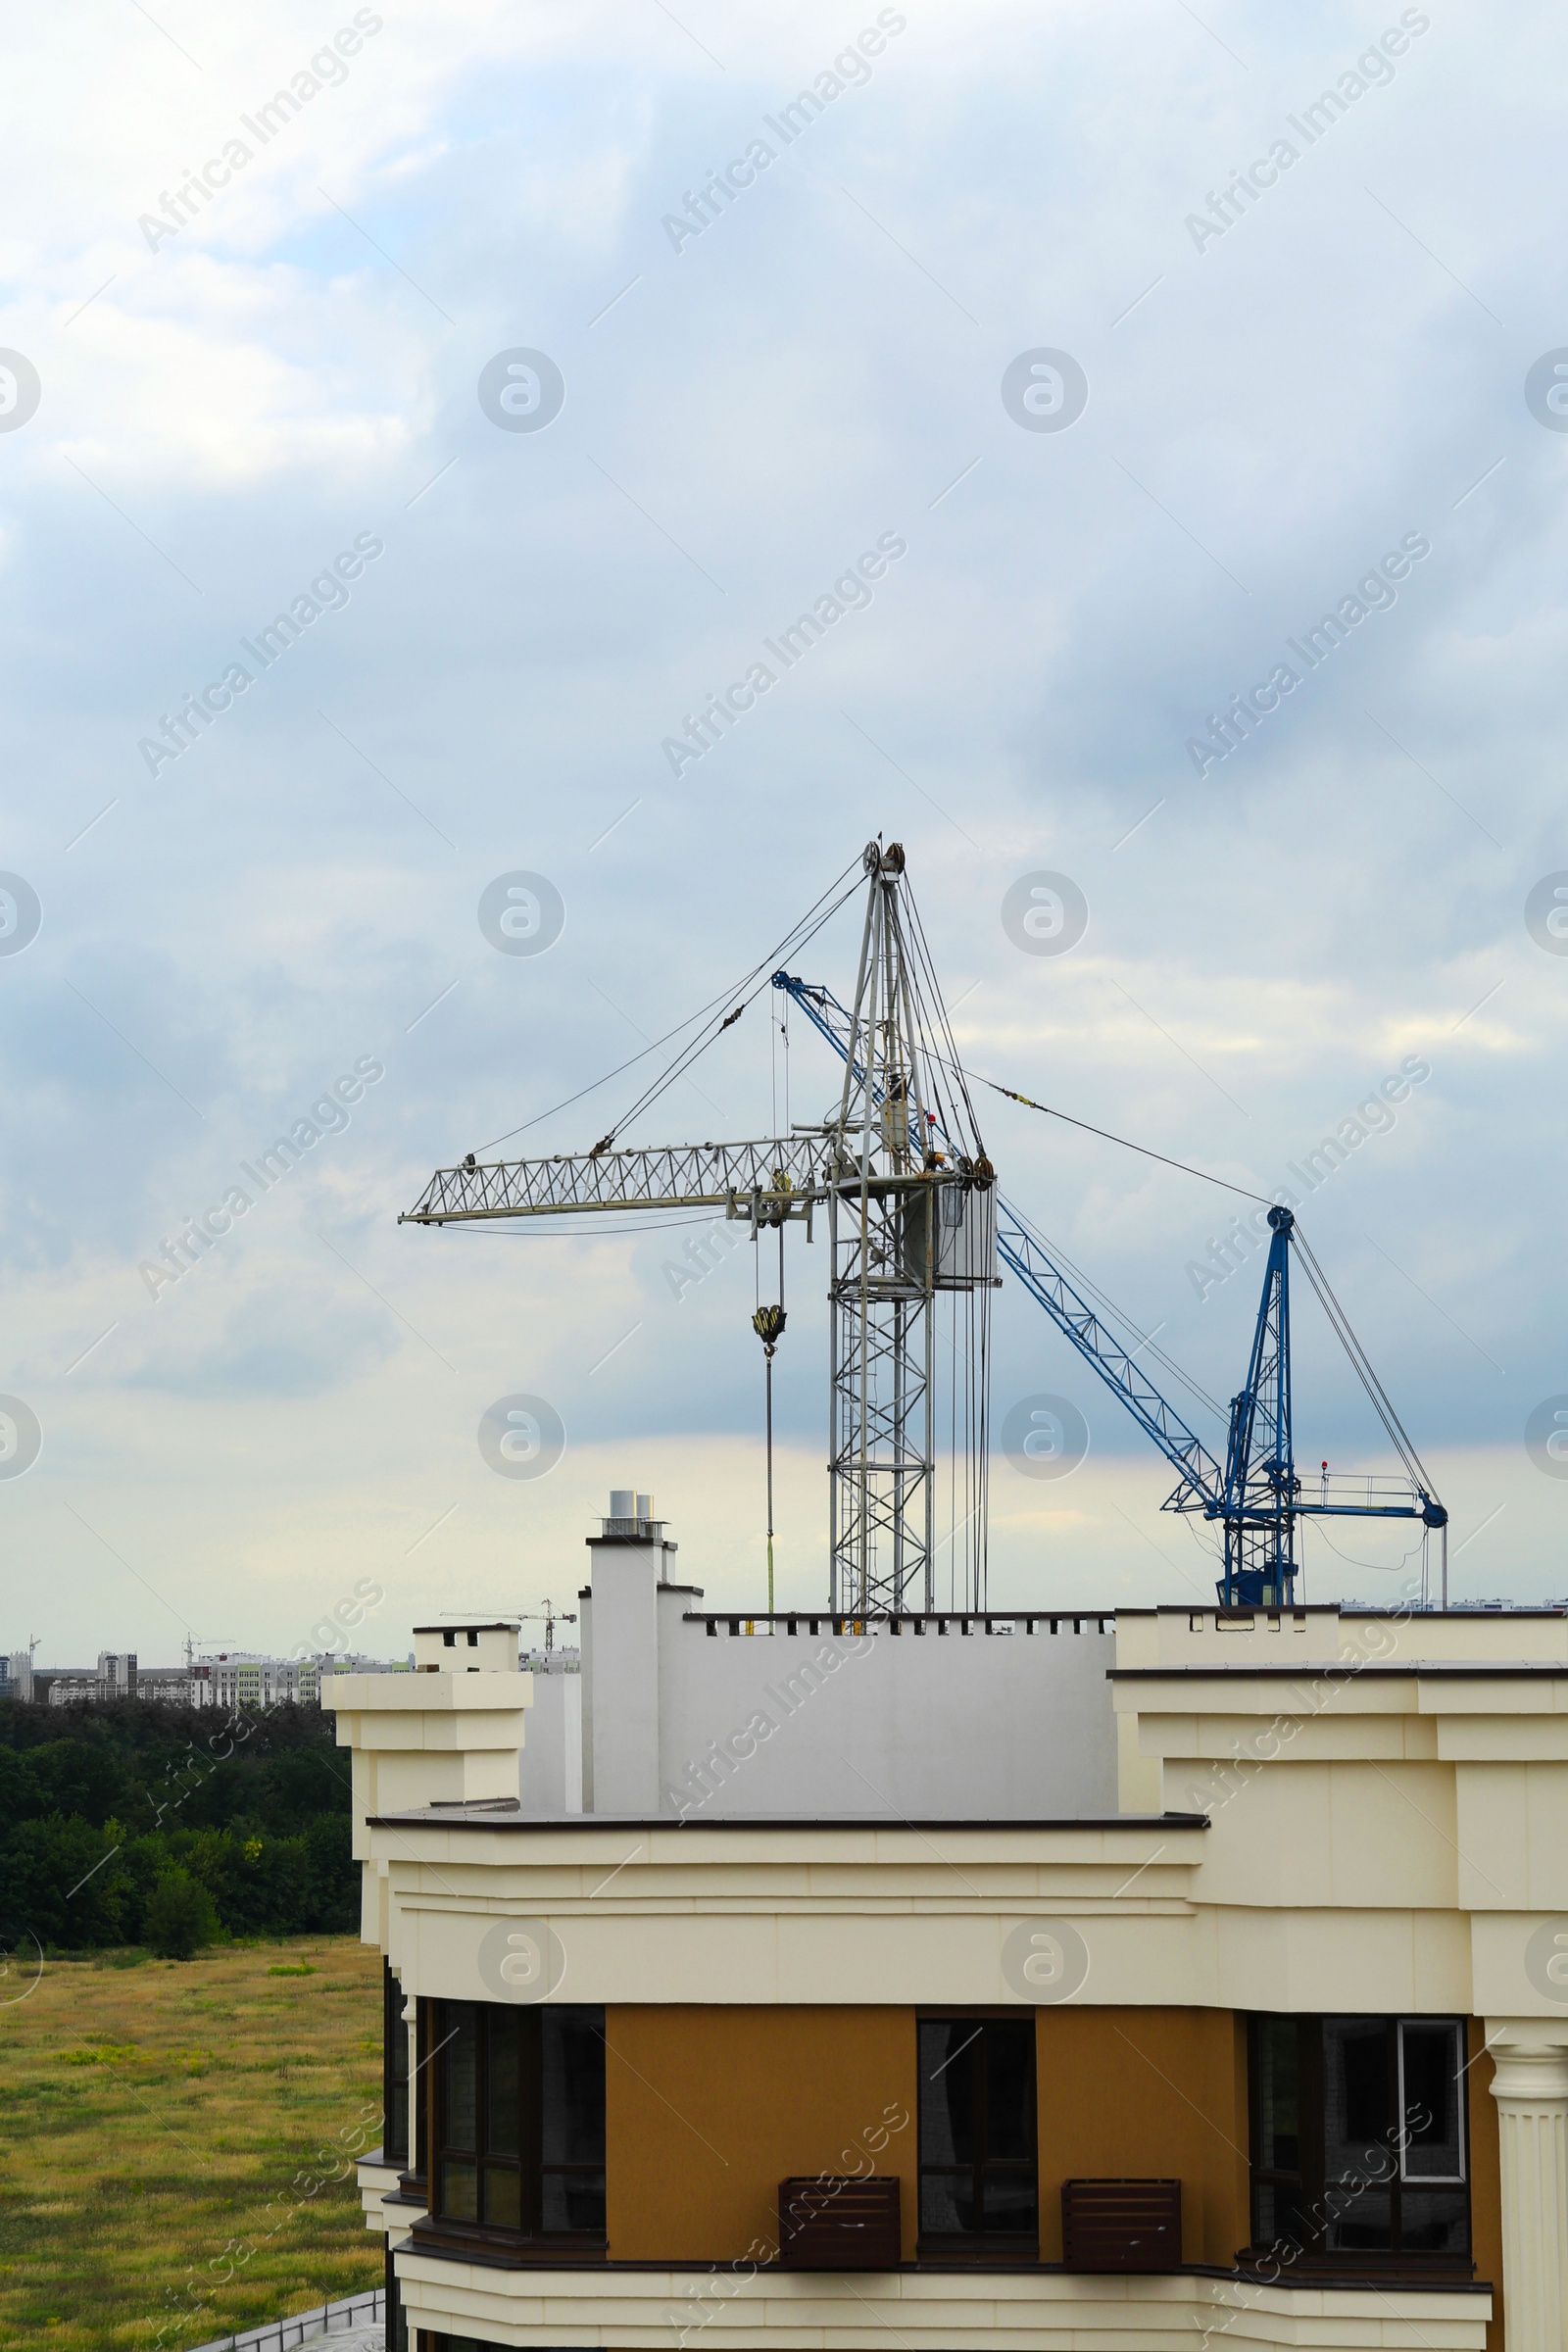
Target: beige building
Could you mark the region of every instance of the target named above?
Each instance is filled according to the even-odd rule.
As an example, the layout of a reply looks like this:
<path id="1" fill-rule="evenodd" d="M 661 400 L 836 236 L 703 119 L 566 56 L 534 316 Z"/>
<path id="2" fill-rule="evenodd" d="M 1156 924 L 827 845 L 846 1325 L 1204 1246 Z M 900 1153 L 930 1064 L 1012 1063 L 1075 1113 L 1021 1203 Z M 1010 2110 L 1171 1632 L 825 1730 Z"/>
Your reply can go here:
<path id="1" fill-rule="evenodd" d="M 542 1684 L 516 1670 L 515 1625 L 416 1630 L 413 1676 L 338 1678 L 330 1693 L 353 1764 L 366 1936 L 387 1961 L 387 2110 L 384 2148 L 360 2173 L 412 2347 L 878 2347 L 1158 2352 L 1211 2345 L 1561 2352 L 1568 2339 L 1568 1615 L 1181 1609 L 865 1621 L 715 1615 L 673 1580 L 673 1547 L 653 1518 L 591 1540 L 578 1705 L 531 1712 Z"/>

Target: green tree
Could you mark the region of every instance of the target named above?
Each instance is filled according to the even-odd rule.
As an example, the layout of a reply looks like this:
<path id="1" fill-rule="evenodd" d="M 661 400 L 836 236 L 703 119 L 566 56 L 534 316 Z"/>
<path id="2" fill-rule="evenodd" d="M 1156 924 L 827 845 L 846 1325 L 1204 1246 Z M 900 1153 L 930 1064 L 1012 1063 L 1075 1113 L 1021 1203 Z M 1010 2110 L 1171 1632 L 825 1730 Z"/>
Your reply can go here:
<path id="1" fill-rule="evenodd" d="M 361 1888 L 352 1850 L 352 1827 L 348 1815 L 338 1812 L 316 1815 L 306 1832 L 304 1843 L 308 1859 L 310 1895 L 306 1919 L 308 1926 L 330 1934 L 353 1933 L 360 1927 Z"/>
<path id="2" fill-rule="evenodd" d="M 160 1957 L 188 1961 L 199 1948 L 215 1940 L 220 1933 L 219 1917 L 209 1891 L 183 1869 L 175 1867 L 165 1872 L 156 1883 L 143 1911 L 143 1934 L 148 1946 Z"/>
<path id="3" fill-rule="evenodd" d="M 78 1819 L 56 1816 L 25 1821 L 0 1841 L 0 1942 L 10 1947 L 30 1935 L 46 1945 L 76 1949 L 122 1941 L 126 1930 L 124 1898 L 128 1890 L 119 1859 L 118 1839 Z"/>
<path id="4" fill-rule="evenodd" d="M 36 1780 L 26 1759 L 6 1747 L 0 1747 L 0 1831 L 6 1831 L 47 1809 L 42 1803 Z"/>
<path id="5" fill-rule="evenodd" d="M 33 1746 L 27 1761 L 40 1797 L 39 1812 L 82 1819 L 96 1829 L 123 1803 L 128 1778 L 124 1760 L 107 1746 L 68 1738 Z"/>

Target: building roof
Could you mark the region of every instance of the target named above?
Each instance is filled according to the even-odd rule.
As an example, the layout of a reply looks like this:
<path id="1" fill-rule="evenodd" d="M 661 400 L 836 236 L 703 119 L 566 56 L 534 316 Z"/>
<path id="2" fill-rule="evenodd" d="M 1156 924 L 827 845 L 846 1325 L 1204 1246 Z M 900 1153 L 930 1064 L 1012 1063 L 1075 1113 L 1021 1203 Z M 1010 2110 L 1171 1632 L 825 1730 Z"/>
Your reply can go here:
<path id="1" fill-rule="evenodd" d="M 1560 1679 L 1568 1675 L 1568 1660 L 1538 1663 L 1520 1662 L 1471 1663 L 1412 1659 L 1394 1664 L 1302 1661 L 1295 1666 L 1269 1663 L 1222 1662 L 1194 1659 L 1148 1667 L 1106 1669 L 1108 1682 L 1165 1681 L 1175 1679 L 1303 1682 L 1310 1680 L 1353 1682 L 1365 1680 L 1407 1680 L 1414 1677 L 1452 1680 Z"/>
<path id="2" fill-rule="evenodd" d="M 503 1620 L 480 1620 L 462 1617 L 455 1617 L 444 1623 L 429 1625 L 416 1625 L 411 1629 L 415 1635 L 493 1631 L 515 1632 L 519 1630 L 521 1620 L 517 1618 Z"/>
<path id="3" fill-rule="evenodd" d="M 968 1831 L 1102 1831 L 1125 1829 L 1208 1830 L 1208 1815 L 1195 1812 L 1116 1813 L 1098 1816 L 1041 1817 L 996 1815 L 982 1818 L 932 1817 L 915 1819 L 889 1813 L 844 1813 L 809 1815 L 713 1815 L 631 1814 L 596 1812 L 525 1813 L 517 1799 L 439 1800 L 431 1807 L 367 1817 L 368 1827 L 507 1830 L 705 1830 L 732 1833 L 740 1831 L 906 1830 L 915 1833 Z"/>

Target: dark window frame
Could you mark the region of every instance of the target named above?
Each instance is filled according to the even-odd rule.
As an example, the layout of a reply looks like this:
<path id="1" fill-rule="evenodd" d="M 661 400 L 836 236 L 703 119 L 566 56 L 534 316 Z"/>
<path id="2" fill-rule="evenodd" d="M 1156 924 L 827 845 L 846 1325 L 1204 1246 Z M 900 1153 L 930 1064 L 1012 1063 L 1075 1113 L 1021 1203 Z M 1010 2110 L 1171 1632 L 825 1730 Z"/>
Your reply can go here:
<path id="1" fill-rule="evenodd" d="M 427 2003 L 429 2042 L 427 2116 L 428 2221 L 446 2235 L 462 2235 L 484 2243 L 583 2257 L 608 2247 L 603 2108 L 600 2112 L 599 2158 L 566 2160 L 546 2155 L 544 2031 L 546 2019 L 585 2023 L 605 2050 L 603 2007 L 588 2005 L 466 2002 L 433 1998 Z M 449 2050 L 466 2016 L 474 2027 L 474 2102 L 471 2145 L 449 2136 Z M 597 2220 L 580 2228 L 546 2227 L 543 2214 L 552 2184 L 577 2184 L 578 2194 L 599 2187 Z M 492 2049 L 502 2035 L 515 2036 L 515 2103 L 497 2118 L 492 2111 Z M 472 2170 L 474 2212 L 454 2211 L 447 2166 Z M 506 2182 L 515 2182 L 514 2197 L 507 2195 L 518 2218 L 493 2219 L 490 2200 Z M 505 2125 L 499 2147 L 494 2123 Z"/>
<path id="2" fill-rule="evenodd" d="M 383 2114 L 382 2156 L 384 2163 L 401 2171 L 408 2168 L 411 2156 L 410 2130 L 411 2075 L 408 2027 L 404 2017 L 405 1995 L 399 1979 L 384 1958 L 383 1963 Z"/>
<path id="3" fill-rule="evenodd" d="M 402 2302 L 400 2284 L 396 2273 L 394 2252 L 389 2231 L 385 2251 L 385 2352 L 411 2352 L 410 2331 Z"/>
<path id="4" fill-rule="evenodd" d="M 917 2260 L 1035 2262 L 1039 2260 L 1039 2122 L 1037 2031 L 1034 2011 L 1017 2009 L 978 2010 L 956 2006 L 917 2011 L 915 2021 L 917 2094 L 916 2140 Z M 995 2157 L 989 2151 L 987 2068 L 978 2060 L 970 2069 L 980 2090 L 972 2159 L 964 2165 L 927 2159 L 926 2103 L 927 2081 L 923 2053 L 925 2031 L 934 2025 L 968 2029 L 977 2041 L 990 2029 L 1001 2025 L 1022 2033 L 1027 2071 L 1025 2100 L 1029 2117 L 1030 2154 L 1021 2158 Z M 968 2172 L 976 2209 L 984 2216 L 988 2184 L 1027 2180 L 1033 2191 L 1033 2227 L 1026 2230 L 933 2230 L 926 2222 L 926 2180 L 952 2180 Z"/>
<path id="5" fill-rule="evenodd" d="M 1280 2257 L 1289 2245 L 1291 2266 L 1302 2273 L 1472 2276 L 1474 2244 L 1467 2017 L 1451 2014 L 1327 2013 L 1302 2015 L 1255 2012 L 1248 2017 L 1250 2243 L 1243 2258 Z M 1386 2142 L 1387 2165 L 1380 2171 L 1328 2177 L 1325 2028 L 1380 2024 L 1384 2034 L 1383 2110 L 1391 2119 L 1378 2142 L 1380 2162 Z M 1425 2173 L 1410 2161 L 1418 2140 L 1399 2145 L 1400 2125 L 1412 2117 L 1412 2103 L 1405 2101 L 1405 2031 L 1438 2028 L 1453 2031 L 1463 2057 L 1455 2080 L 1458 2173 Z M 1294 2032 L 1298 2107 L 1296 2165 L 1261 2162 L 1268 2131 L 1264 2110 L 1264 2034 Z M 1360 2177 L 1389 2197 L 1389 2246 L 1385 2247 L 1333 2245 L 1329 2232 L 1341 2218 L 1329 2210 L 1336 2189 Z M 1462 2245 L 1438 2248 L 1405 2245 L 1404 2238 L 1420 2212 L 1419 2200 L 1444 2190 L 1463 2192 Z M 1269 2200 L 1290 2222 L 1267 2230 L 1261 2209 Z"/>

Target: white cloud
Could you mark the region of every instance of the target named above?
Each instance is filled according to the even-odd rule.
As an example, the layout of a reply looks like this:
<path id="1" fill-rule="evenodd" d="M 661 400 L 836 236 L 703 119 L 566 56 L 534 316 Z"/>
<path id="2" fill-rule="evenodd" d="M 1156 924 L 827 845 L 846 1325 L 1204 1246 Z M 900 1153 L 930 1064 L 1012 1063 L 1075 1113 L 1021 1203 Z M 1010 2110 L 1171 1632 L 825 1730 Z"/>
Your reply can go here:
<path id="1" fill-rule="evenodd" d="M 725 8 L 394 7 L 364 49 L 179 236 L 149 253 L 135 220 L 351 17 L 296 6 L 221 24 L 182 0 L 78 33 L 57 16 L 19 28 L 14 78 L 38 95 L 0 158 L 8 343 L 38 366 L 42 406 L 0 449 L 13 642 L 7 863 L 38 888 L 44 931 L 1 970 L 14 1386 L 35 1388 L 46 1452 L 3 1500 L 32 1572 L 97 1504 L 190 1600 L 215 1557 L 235 1563 L 227 1637 L 271 1641 L 465 1494 L 453 1556 L 554 1591 L 616 1462 L 677 1495 L 684 1543 L 738 1598 L 755 1567 L 756 1359 L 743 1263 L 674 1307 L 660 1235 L 466 1242 L 395 1226 L 432 1166 L 558 1103 L 741 973 L 879 827 L 904 837 L 921 908 L 976 1069 L 1261 1191 L 1407 1053 L 1433 1061 L 1423 1099 L 1313 1200 L 1312 1238 L 1413 1432 L 1494 1528 L 1495 1587 L 1536 1591 L 1559 1541 L 1558 1491 L 1523 1454 L 1524 1414 L 1564 1379 L 1553 1236 L 1563 972 L 1523 931 L 1527 890 L 1568 859 L 1560 819 L 1562 447 L 1524 409 L 1524 369 L 1553 344 L 1560 46 L 1544 11 L 1515 24 L 1506 72 L 1480 11 L 1444 9 L 1397 73 L 1201 257 L 1182 220 L 1356 51 L 1339 17 L 1143 12 L 915 6 L 874 68 L 679 256 L 659 223 L 878 12 L 810 8 L 762 24 Z M 1184 1274 L 1223 1197 L 989 1098 L 983 1123 L 1007 1188 L 1222 1398 L 1238 1384 L 1253 1311 L 1249 1273 L 1200 1305 Z M 998 1396 L 1059 1385 L 1092 1416 L 1097 1453 L 1044 1532 L 998 1499 L 998 1592 L 1148 1596 L 1163 1472 L 1013 1289 L 997 1301 Z M 341 1065 L 370 1051 L 389 1075 L 352 1129 L 155 1309 L 135 1263 Z M 676 785 L 658 748 L 666 730 L 884 529 L 909 539 L 899 574 Z M 1200 785 L 1183 741 L 1406 530 L 1433 539 L 1420 572 Z M 135 744 L 364 528 L 385 559 L 155 783 Z M 796 1252 L 784 1414 L 793 1573 L 820 1565 L 821 1250 Z M 647 1139 L 762 1132 L 773 1111 L 766 1018 L 750 1016 L 643 1130 Z M 536 1384 L 559 1396 L 572 1447 L 525 1516 L 481 1467 L 472 1431 L 495 1396 Z M 1007 883 L 1040 865 L 1072 872 L 1092 906 L 1084 946 L 1056 964 L 1019 956 L 997 915 Z M 473 915 L 486 881 L 515 867 L 550 873 L 568 905 L 564 937 L 539 959 L 499 958 Z M 1040 345 L 1079 357 L 1092 397 L 1070 432 L 1023 434 L 1001 405 L 1003 368 Z M 475 397 L 484 361 L 515 345 L 550 352 L 568 389 L 548 431 L 498 433 Z M 1303 1318 L 1299 1442 L 1348 1459 L 1374 1441 Z M 46 1643 L 118 1605 L 81 1544 L 58 1589 L 34 1581 Z M 529 1133 L 539 1150 L 591 1143 L 637 1090 L 635 1071 Z M 815 1111 L 832 1072 L 796 1028 L 792 1102 Z M 801 967 L 848 985 L 845 920 Z"/>

